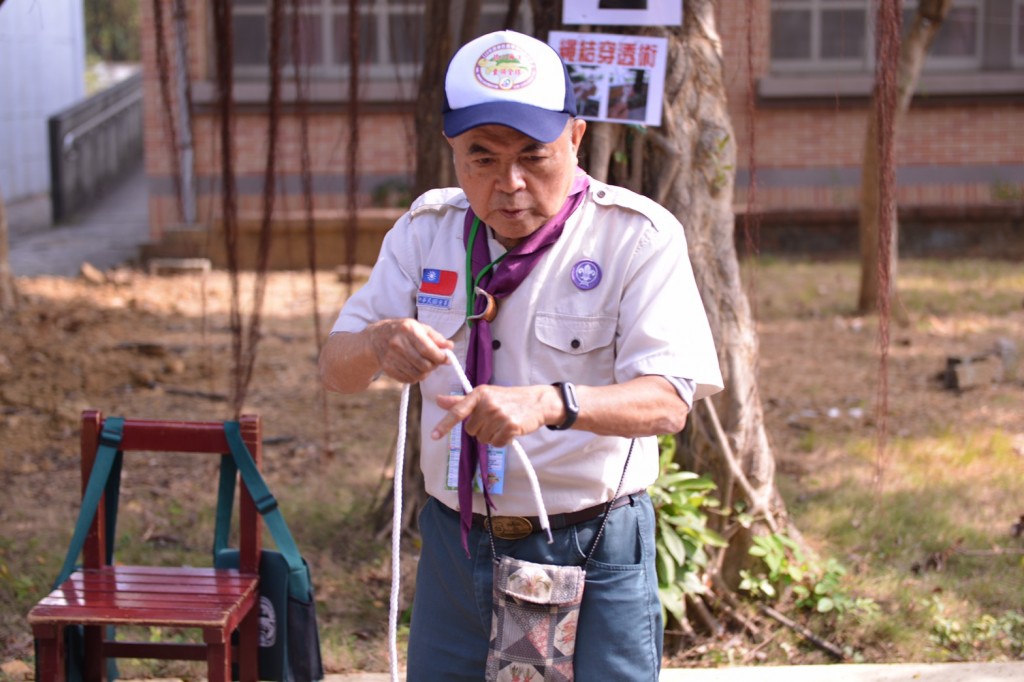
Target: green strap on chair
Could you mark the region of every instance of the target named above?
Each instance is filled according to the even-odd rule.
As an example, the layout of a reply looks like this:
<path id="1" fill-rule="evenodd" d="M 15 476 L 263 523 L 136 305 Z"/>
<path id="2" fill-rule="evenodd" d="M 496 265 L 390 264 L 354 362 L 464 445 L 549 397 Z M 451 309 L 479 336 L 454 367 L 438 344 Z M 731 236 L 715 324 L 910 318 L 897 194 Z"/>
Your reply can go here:
<path id="1" fill-rule="evenodd" d="M 53 586 L 54 590 L 71 576 L 76 567 L 77 561 L 94 518 L 101 498 L 106 492 L 107 500 L 105 518 L 106 542 L 106 560 L 108 564 L 112 562 L 114 545 L 123 454 L 119 448 L 122 439 L 124 419 L 119 417 L 108 417 L 104 421 L 96 456 L 91 473 L 84 492 L 79 514 L 61 571 Z"/>
<path id="2" fill-rule="evenodd" d="M 236 421 L 227 421 L 224 426 L 232 457 L 222 456 L 218 496 L 214 548 L 214 555 L 227 548 L 233 507 L 236 472 L 240 472 L 242 480 L 267 526 L 278 550 L 285 559 L 289 568 L 288 591 L 292 597 L 305 601 L 310 600 L 311 588 L 308 572 L 297 546 L 274 497 L 266 484 L 241 436 L 240 424 Z"/>
<path id="3" fill-rule="evenodd" d="M 56 589 L 68 579 L 77 567 L 77 561 L 95 516 L 101 498 L 106 494 L 105 519 L 105 558 L 108 565 L 112 564 L 114 550 L 123 454 L 120 448 L 123 431 L 124 418 L 110 416 L 104 420 L 96 455 L 83 497 L 78 517 L 61 571 L 51 589 Z M 72 626 L 65 629 L 65 652 L 66 675 L 69 682 L 82 682 L 82 658 L 85 646 L 81 626 Z M 107 680 L 116 680 L 119 676 L 115 658 L 107 658 Z M 114 626 L 106 626 L 105 637 L 109 640 L 115 639 Z"/>

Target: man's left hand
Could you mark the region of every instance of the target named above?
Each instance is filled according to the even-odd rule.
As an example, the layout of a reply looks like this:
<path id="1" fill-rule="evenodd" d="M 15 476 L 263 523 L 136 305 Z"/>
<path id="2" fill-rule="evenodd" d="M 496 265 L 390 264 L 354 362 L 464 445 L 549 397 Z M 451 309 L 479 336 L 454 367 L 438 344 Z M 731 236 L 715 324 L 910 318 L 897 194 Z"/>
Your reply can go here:
<path id="1" fill-rule="evenodd" d="M 551 386 L 504 387 L 491 385 L 483 385 L 475 388 L 470 394 L 463 396 L 437 395 L 436 403 L 449 413 L 432 429 L 431 436 L 434 440 L 442 439 L 458 422 L 464 422 L 463 428 L 479 441 L 498 447 L 508 446 L 513 439 L 534 432 L 549 423 L 557 423 L 564 410 L 557 390 Z"/>

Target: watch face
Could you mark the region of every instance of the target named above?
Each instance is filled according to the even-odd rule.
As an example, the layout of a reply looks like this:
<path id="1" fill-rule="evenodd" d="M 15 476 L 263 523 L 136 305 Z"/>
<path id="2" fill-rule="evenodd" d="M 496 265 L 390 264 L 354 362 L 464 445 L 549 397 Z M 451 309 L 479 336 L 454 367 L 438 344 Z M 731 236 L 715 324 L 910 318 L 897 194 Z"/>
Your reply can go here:
<path id="1" fill-rule="evenodd" d="M 578 413 L 579 407 L 574 384 L 568 382 L 562 383 L 563 400 L 565 403 L 567 411 L 574 414 Z"/>

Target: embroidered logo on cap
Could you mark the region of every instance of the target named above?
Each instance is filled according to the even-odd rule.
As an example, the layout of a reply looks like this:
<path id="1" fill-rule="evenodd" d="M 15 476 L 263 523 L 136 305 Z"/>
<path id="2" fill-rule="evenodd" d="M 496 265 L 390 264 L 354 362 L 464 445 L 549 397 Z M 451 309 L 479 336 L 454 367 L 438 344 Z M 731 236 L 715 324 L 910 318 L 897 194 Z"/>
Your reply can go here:
<path id="1" fill-rule="evenodd" d="M 477 80 L 483 85 L 489 88 L 504 90 L 509 90 L 523 88 L 530 84 L 536 77 L 536 65 L 533 59 L 518 46 L 511 43 L 501 43 L 491 47 L 483 53 L 476 63 L 475 74 Z"/>
<path id="2" fill-rule="evenodd" d="M 602 276 L 600 266 L 591 259 L 578 261 L 573 267 L 571 273 L 571 278 L 576 287 L 583 291 L 592 289 L 600 283 Z"/>

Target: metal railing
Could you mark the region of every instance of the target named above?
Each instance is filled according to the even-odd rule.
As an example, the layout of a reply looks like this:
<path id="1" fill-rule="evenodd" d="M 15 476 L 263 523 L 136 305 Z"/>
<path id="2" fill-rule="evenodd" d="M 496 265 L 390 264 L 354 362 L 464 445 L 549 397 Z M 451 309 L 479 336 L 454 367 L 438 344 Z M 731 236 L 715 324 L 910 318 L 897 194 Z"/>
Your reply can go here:
<path id="1" fill-rule="evenodd" d="M 66 221 L 101 196 L 110 185 L 127 170 L 138 167 L 142 159 L 143 147 L 142 76 L 140 72 L 50 117 L 48 123 L 51 181 L 51 197 L 54 224 Z"/>

